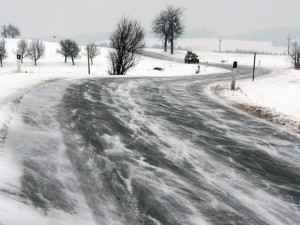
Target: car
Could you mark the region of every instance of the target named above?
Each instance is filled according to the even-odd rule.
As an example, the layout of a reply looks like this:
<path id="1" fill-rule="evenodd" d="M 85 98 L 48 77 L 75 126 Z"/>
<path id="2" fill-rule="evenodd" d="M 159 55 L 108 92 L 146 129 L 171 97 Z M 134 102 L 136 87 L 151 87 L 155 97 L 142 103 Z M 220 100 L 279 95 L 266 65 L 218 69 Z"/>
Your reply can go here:
<path id="1" fill-rule="evenodd" d="M 199 63 L 199 59 L 198 55 L 190 51 L 189 50 L 185 56 L 185 60 L 184 58 L 185 63 Z"/>

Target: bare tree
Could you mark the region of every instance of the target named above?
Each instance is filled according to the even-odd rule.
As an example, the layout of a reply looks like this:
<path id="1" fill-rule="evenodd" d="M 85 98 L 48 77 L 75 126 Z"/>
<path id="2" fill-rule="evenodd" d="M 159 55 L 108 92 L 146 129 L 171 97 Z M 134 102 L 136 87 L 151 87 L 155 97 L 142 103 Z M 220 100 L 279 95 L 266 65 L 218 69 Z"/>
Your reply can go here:
<path id="1" fill-rule="evenodd" d="M 28 51 L 28 57 L 34 61 L 35 67 L 37 64 L 37 60 L 38 60 L 43 57 L 44 57 L 45 51 L 45 46 L 42 41 L 38 40 L 34 40 L 29 44 Z"/>
<path id="2" fill-rule="evenodd" d="M 7 26 L 5 25 L 2 26 L 1 34 L 3 38 L 7 38 L 8 37 L 8 33 Z"/>
<path id="3" fill-rule="evenodd" d="M 7 27 L 8 37 L 15 38 L 19 37 L 20 36 L 20 32 L 19 28 L 16 27 L 16 26 L 9 24 Z"/>
<path id="4" fill-rule="evenodd" d="M 159 37 L 164 39 L 164 51 L 167 51 L 167 42 L 169 42 L 171 46 L 171 54 L 174 54 L 174 41 L 183 35 L 184 27 L 183 23 L 182 18 L 184 14 L 182 8 L 175 8 L 172 6 L 167 6 L 166 10 L 161 11 L 159 15 L 157 16 L 153 22 L 152 27 L 153 32 L 160 36 Z"/>
<path id="5" fill-rule="evenodd" d="M 64 56 L 65 60 L 65 64 L 67 61 L 67 59 L 69 56 L 72 44 L 72 40 L 68 39 L 64 39 L 66 40 L 61 40 L 60 43 L 60 49 L 56 52 Z"/>
<path id="6" fill-rule="evenodd" d="M 166 11 L 161 11 L 157 17 L 156 17 L 152 23 L 152 31 L 164 41 L 164 50 L 166 53 L 167 49 L 167 44 L 169 37 L 169 27 L 167 13 Z"/>
<path id="7" fill-rule="evenodd" d="M 73 65 L 75 65 L 74 60 L 80 58 L 80 55 L 79 54 L 81 50 L 77 43 L 75 41 L 71 41 L 71 44 L 69 53 L 68 57 L 72 60 Z"/>
<path id="8" fill-rule="evenodd" d="M 299 68 L 300 66 L 300 46 L 297 41 L 293 42 L 292 43 L 290 54 L 291 59 L 293 64 L 295 68 Z"/>
<path id="9" fill-rule="evenodd" d="M 3 66 L 2 63 L 5 58 L 7 58 L 6 43 L 4 39 L 0 40 L 0 61 L 1 67 Z"/>
<path id="10" fill-rule="evenodd" d="M 289 34 L 287 38 L 288 42 L 288 55 L 290 55 L 290 43 L 292 38 L 290 34 Z"/>
<path id="11" fill-rule="evenodd" d="M 136 66 L 140 58 L 140 54 L 141 54 L 145 46 L 145 42 L 144 40 L 145 34 L 144 30 L 138 21 L 134 20 L 130 20 L 124 17 L 118 24 L 116 30 L 111 34 L 110 39 L 110 46 L 114 49 L 109 55 L 110 67 L 108 73 L 112 75 L 125 75 L 128 70 L 133 67 Z"/>
<path id="12" fill-rule="evenodd" d="M 21 63 L 23 63 L 23 60 L 26 56 L 27 58 L 28 50 L 28 42 L 26 40 L 22 39 L 23 40 L 18 41 L 17 45 L 19 52 L 20 50 L 21 56 Z"/>
<path id="13" fill-rule="evenodd" d="M 90 53 L 89 55 L 90 55 L 91 63 L 93 66 L 93 59 L 99 55 L 100 55 L 101 51 L 100 53 L 100 48 L 98 46 L 93 43 L 89 45 L 89 49 Z M 87 51 L 87 47 L 85 47 L 86 52 Z"/>
<path id="14" fill-rule="evenodd" d="M 182 36 L 184 31 L 184 27 L 182 19 L 183 15 L 184 15 L 183 10 L 182 8 L 175 8 L 172 6 L 168 6 L 166 12 L 167 12 L 169 35 L 169 40 L 171 47 L 171 54 L 174 54 L 174 41 Z"/>

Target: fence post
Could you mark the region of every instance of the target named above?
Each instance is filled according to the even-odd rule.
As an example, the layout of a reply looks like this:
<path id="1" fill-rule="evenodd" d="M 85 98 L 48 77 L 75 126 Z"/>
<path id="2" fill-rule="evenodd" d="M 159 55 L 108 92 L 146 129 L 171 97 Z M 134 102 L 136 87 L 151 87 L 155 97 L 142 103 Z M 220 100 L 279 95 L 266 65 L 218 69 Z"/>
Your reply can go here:
<path id="1" fill-rule="evenodd" d="M 254 81 L 255 74 L 256 60 L 256 53 L 254 53 L 254 59 L 253 70 L 253 74 L 252 81 Z"/>

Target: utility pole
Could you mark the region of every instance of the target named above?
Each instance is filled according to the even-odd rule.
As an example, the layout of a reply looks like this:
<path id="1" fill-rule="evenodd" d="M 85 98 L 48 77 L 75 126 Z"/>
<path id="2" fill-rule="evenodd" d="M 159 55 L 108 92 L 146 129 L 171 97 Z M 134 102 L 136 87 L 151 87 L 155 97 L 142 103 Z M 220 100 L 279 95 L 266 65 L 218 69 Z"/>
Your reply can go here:
<path id="1" fill-rule="evenodd" d="M 254 53 L 254 61 L 253 70 L 253 74 L 252 81 L 254 82 L 255 73 L 256 61 L 256 53 Z"/>
<path id="2" fill-rule="evenodd" d="M 292 40 L 290 33 L 287 38 L 288 42 L 288 55 L 290 55 L 290 44 L 291 38 Z"/>
<path id="3" fill-rule="evenodd" d="M 220 35 L 218 41 L 219 39 L 219 54 L 221 51 L 221 47 L 222 37 Z"/>
<path id="4" fill-rule="evenodd" d="M 90 47 L 91 46 L 87 45 L 87 50 L 88 64 L 88 74 L 90 74 Z"/>

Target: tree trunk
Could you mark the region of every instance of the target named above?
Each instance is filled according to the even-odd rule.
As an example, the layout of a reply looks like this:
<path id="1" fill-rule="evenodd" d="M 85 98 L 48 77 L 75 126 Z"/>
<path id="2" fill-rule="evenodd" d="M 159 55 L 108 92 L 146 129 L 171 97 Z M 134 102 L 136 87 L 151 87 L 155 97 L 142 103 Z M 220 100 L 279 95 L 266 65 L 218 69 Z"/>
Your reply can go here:
<path id="1" fill-rule="evenodd" d="M 35 64 L 36 67 L 37 64 L 37 62 L 36 64 L 37 60 L 34 60 Z"/>
<path id="2" fill-rule="evenodd" d="M 67 57 L 65 55 L 65 63 L 67 63 Z"/>
<path id="3" fill-rule="evenodd" d="M 174 54 L 174 38 L 172 33 L 171 38 L 171 54 Z"/>
<path id="4" fill-rule="evenodd" d="M 167 36 L 165 36 L 164 45 L 164 51 L 167 52 L 167 39 L 168 41 Z"/>
<path id="5" fill-rule="evenodd" d="M 75 65 L 74 60 L 74 58 L 72 58 L 72 62 L 74 66 Z"/>
<path id="6" fill-rule="evenodd" d="M 2 58 L 0 59 L 1 67 L 3 66 L 2 63 Z"/>

